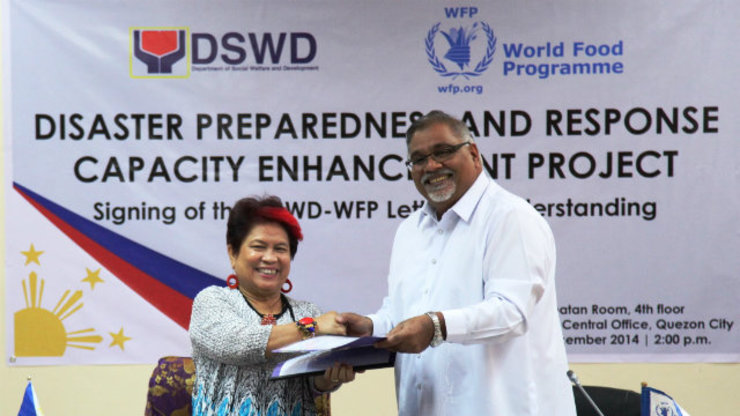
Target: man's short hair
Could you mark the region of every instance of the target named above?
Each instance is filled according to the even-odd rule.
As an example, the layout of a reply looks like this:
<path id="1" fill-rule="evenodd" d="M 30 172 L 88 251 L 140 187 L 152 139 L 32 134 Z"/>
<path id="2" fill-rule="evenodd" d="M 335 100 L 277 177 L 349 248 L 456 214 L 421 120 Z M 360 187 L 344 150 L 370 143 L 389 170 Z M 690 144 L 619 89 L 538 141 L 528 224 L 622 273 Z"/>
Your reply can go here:
<path id="1" fill-rule="evenodd" d="M 406 139 L 407 147 L 410 143 L 412 138 L 417 131 L 425 129 L 437 123 L 442 123 L 448 126 L 452 131 L 454 135 L 462 141 L 473 141 L 473 138 L 466 124 L 460 120 L 440 110 L 433 110 L 420 118 L 414 121 L 407 131 L 406 134 Z"/>

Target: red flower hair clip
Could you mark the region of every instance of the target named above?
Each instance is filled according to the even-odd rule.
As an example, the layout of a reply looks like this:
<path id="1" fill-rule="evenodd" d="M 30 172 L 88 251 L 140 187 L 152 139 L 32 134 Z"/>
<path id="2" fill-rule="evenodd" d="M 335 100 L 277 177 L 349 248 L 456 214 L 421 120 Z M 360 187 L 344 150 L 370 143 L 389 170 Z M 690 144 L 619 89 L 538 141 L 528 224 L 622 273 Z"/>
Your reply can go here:
<path id="1" fill-rule="evenodd" d="M 257 210 L 257 214 L 265 218 L 279 222 L 287 226 L 291 235 L 299 241 L 303 239 L 301 228 L 296 218 L 284 207 L 263 207 Z"/>

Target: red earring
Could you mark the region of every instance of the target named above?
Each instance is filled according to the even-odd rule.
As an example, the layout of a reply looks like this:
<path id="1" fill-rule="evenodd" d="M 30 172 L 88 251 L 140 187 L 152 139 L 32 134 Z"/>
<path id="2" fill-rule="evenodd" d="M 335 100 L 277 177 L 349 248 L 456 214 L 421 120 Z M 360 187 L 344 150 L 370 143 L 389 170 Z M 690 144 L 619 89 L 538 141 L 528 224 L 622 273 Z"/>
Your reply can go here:
<path id="1" fill-rule="evenodd" d="M 286 279 L 286 281 L 283 285 L 283 286 L 287 283 L 288 284 L 288 288 L 286 290 L 284 287 L 281 287 L 281 292 L 284 293 L 288 293 L 292 290 L 293 286 L 291 281 L 289 280 L 291 279 Z"/>
<path id="2" fill-rule="evenodd" d="M 236 289 L 239 285 L 237 276 L 234 274 L 232 274 L 227 277 L 226 282 L 227 286 L 232 289 Z"/>

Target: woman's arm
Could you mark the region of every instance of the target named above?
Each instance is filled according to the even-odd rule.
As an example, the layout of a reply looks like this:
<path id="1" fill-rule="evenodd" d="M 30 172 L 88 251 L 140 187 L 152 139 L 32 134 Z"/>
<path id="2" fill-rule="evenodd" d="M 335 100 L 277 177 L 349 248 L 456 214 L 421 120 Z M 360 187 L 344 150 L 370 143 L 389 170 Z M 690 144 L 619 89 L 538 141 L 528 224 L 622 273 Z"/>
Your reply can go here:
<path id="1" fill-rule="evenodd" d="M 293 322 L 288 324 L 277 325 L 273 327 L 268 340 L 265 354 L 268 358 L 274 350 L 301 340 L 303 339 L 303 335 L 298 326 Z M 346 335 L 346 327 L 336 322 L 337 313 L 332 311 L 314 318 L 317 322 L 316 331 L 316 335 Z"/>
<path id="2" fill-rule="evenodd" d="M 265 349 L 271 328 L 259 325 L 258 321 L 251 323 L 240 314 L 239 306 L 229 292 L 215 286 L 204 289 L 194 299 L 189 330 L 194 356 L 199 354 L 225 364 L 244 365 L 254 364 L 265 361 Z"/>

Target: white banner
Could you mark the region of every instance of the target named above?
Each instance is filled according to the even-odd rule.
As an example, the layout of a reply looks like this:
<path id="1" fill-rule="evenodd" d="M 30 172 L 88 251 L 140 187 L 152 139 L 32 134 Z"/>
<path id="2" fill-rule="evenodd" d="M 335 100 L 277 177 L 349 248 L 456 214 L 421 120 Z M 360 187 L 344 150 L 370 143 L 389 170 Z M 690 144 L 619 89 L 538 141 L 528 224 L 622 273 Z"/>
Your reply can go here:
<path id="1" fill-rule="evenodd" d="M 730 1 L 539 2 L 343 1 L 282 2 L 224 1 L 219 6 L 197 1 L 120 2 L 5 0 L 4 73 L 8 351 L 14 364 L 152 363 L 162 355 L 191 353 L 186 330 L 192 298 L 202 287 L 222 282 L 230 271 L 224 235 L 227 207 L 243 196 L 266 193 L 279 195 L 302 222 L 305 238 L 292 265 L 293 297 L 315 301 L 325 309 L 374 313 L 384 296 L 390 246 L 396 225 L 423 202 L 407 175 L 404 133 L 414 118 L 436 108 L 464 118 L 477 138 L 488 172 L 504 187 L 528 199 L 551 223 L 558 245 L 558 294 L 566 345 L 572 361 L 738 361 L 740 278 L 739 168 L 737 76 L 740 6 Z"/>

